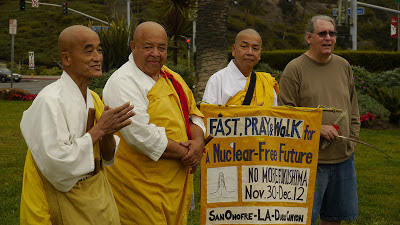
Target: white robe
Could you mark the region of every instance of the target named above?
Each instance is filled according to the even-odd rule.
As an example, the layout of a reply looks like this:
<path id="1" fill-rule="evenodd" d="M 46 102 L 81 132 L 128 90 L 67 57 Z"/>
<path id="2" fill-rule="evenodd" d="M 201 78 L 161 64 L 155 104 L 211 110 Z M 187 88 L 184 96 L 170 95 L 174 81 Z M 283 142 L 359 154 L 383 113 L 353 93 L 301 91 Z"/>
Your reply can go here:
<path id="1" fill-rule="evenodd" d="M 129 102 L 134 105 L 135 116 L 131 118 L 132 122 L 129 126 L 121 129 L 120 131 L 124 139 L 130 146 L 134 146 L 154 161 L 158 160 L 164 152 L 167 146 L 168 141 L 164 127 L 157 127 L 156 125 L 148 123 L 150 118 L 147 112 L 149 104 L 147 97 L 147 95 L 156 82 L 149 76 L 141 71 L 134 62 L 133 56 L 131 53 L 128 61 L 116 71 L 108 80 L 103 90 L 103 99 L 106 106 L 114 107 Z M 191 115 L 190 118 L 194 124 L 198 125 L 203 131 L 205 134 L 205 127 L 201 118 L 197 116 Z"/>
<path id="2" fill-rule="evenodd" d="M 60 79 L 44 88 L 38 95 L 28 110 L 24 111 L 20 126 L 22 133 L 36 163 L 41 172 L 52 185 L 57 189 L 64 192 L 69 191 L 79 180 L 88 178 L 94 169 L 94 159 L 92 139 L 90 134 L 86 132 L 87 117 L 89 108 L 94 108 L 93 99 L 89 90 L 87 88 L 86 104 L 79 88 L 66 72 L 64 71 Z M 110 161 L 103 161 L 107 165 L 112 165 L 114 158 Z M 118 147 L 119 138 L 117 137 L 116 141 Z"/>
<path id="3" fill-rule="evenodd" d="M 240 91 L 245 89 L 248 77 L 244 76 L 234 63 L 232 59 L 226 68 L 222 69 L 211 76 L 208 81 L 204 92 L 202 101 L 210 104 L 214 104 L 223 105 L 227 103 L 230 98 L 234 96 Z M 277 107 L 277 95 L 274 89 L 274 101 L 273 105 Z"/>

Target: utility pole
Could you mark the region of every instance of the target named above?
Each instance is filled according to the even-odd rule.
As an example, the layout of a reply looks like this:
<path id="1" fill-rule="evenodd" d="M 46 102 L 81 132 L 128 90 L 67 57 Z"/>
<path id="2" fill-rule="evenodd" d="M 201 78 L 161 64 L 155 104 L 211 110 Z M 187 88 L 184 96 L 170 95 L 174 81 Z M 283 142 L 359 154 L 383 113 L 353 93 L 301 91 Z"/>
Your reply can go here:
<path id="1" fill-rule="evenodd" d="M 127 26 L 129 29 L 130 25 L 130 0 L 127 0 Z"/>
<path id="2" fill-rule="evenodd" d="M 337 27 L 338 34 L 337 39 L 337 43 L 338 45 L 343 47 L 344 48 L 348 48 L 349 46 L 349 35 L 350 37 L 349 29 L 349 25 L 348 6 L 348 0 L 338 0 L 338 8 Z"/>
<path id="3" fill-rule="evenodd" d="M 352 50 L 357 50 L 357 0 L 351 0 L 350 5 L 350 13 L 351 11 L 350 18 L 350 33 L 352 41 Z"/>

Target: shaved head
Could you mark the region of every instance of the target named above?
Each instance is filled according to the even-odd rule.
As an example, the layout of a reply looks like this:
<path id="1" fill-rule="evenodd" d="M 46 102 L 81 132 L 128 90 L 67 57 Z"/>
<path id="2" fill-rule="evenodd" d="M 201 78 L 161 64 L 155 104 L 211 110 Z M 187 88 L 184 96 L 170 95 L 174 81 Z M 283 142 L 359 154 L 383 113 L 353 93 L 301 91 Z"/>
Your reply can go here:
<path id="1" fill-rule="evenodd" d="M 164 34 L 166 39 L 167 39 L 167 35 L 165 30 L 164 27 L 159 24 L 155 22 L 149 21 L 141 23 L 137 26 L 134 32 L 133 39 L 134 42 L 138 42 L 139 40 L 140 39 L 150 31 L 157 33 L 158 33 L 164 36 Z"/>
<path id="2" fill-rule="evenodd" d="M 75 25 L 67 28 L 62 31 L 59 36 L 58 41 L 59 51 L 60 53 L 70 51 L 72 47 L 78 41 L 83 37 L 79 34 L 86 33 L 93 33 L 97 36 L 97 33 L 88 27 L 80 25 Z"/>
<path id="3" fill-rule="evenodd" d="M 240 31 L 237 35 L 235 40 L 235 44 L 238 44 L 238 41 L 240 41 L 242 36 L 250 36 L 258 38 L 260 41 L 261 46 L 262 44 L 262 39 L 260 35 L 256 30 L 252 29 L 247 29 Z"/>

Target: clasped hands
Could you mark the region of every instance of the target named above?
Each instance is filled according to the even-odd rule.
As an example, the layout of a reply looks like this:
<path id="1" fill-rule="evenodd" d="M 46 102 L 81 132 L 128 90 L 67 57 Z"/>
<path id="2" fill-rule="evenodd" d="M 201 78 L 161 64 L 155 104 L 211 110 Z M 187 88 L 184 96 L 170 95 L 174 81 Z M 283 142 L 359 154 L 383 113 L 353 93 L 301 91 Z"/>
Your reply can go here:
<path id="1" fill-rule="evenodd" d="M 186 156 L 184 156 L 181 160 L 182 164 L 186 166 L 191 167 L 191 169 L 190 173 L 193 174 L 196 172 L 198 164 L 200 163 L 203 155 L 203 150 L 205 146 L 204 139 L 205 138 L 200 137 L 198 138 L 193 140 L 189 140 L 186 142 L 180 142 L 180 145 L 188 149 Z"/>

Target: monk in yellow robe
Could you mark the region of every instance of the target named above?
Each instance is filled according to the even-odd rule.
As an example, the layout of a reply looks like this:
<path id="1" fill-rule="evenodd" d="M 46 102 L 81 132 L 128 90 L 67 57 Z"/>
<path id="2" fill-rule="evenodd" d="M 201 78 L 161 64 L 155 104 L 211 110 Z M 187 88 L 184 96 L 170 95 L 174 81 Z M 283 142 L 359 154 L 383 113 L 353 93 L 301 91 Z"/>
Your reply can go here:
<path id="1" fill-rule="evenodd" d="M 235 44 L 232 45 L 232 54 L 234 58 L 228 65 L 228 66 L 212 75 L 207 83 L 202 100 L 207 103 L 222 105 L 226 104 L 231 105 L 250 105 L 277 106 L 277 95 L 279 92 L 279 87 L 277 82 L 269 73 L 257 72 L 252 71 L 255 65 L 259 62 L 262 49 L 262 39 L 258 32 L 252 29 L 247 29 L 238 33 L 236 37 Z"/>
<path id="2" fill-rule="evenodd" d="M 193 174 L 201 160 L 204 146 L 204 138 L 205 128 L 202 119 L 203 115 L 197 108 L 191 91 L 182 78 L 176 73 L 164 66 L 166 60 L 168 40 L 166 32 L 162 26 L 153 22 L 144 22 L 137 27 L 130 45 L 132 52 L 127 62 L 110 77 L 103 91 L 104 102 L 112 107 L 128 101 L 135 106 L 135 115 L 132 119 L 132 124 L 122 129 L 117 133 L 121 140 L 115 159 L 115 164 L 107 169 L 107 173 L 118 207 L 122 224 L 167 224 L 174 225 L 187 224 L 187 217 L 192 199 L 193 185 Z"/>
<path id="3" fill-rule="evenodd" d="M 93 224 L 116 225 L 120 224 L 118 210 L 103 165 L 112 165 L 119 140 L 113 133 L 130 124 L 129 118 L 134 115 L 133 108 L 128 102 L 116 108 L 104 107 L 98 95 L 88 89 L 90 79 L 102 76 L 102 54 L 99 36 L 92 29 L 82 26 L 71 26 L 62 31 L 59 37 L 59 48 L 64 71 L 60 79 L 44 88 L 38 95 L 28 110 L 24 112 L 20 126 L 22 133 L 29 148 L 26 158 L 23 179 L 20 212 L 20 224 L 47 224 Z M 96 109 L 94 121 L 88 119 L 88 112 L 90 108 Z"/>

